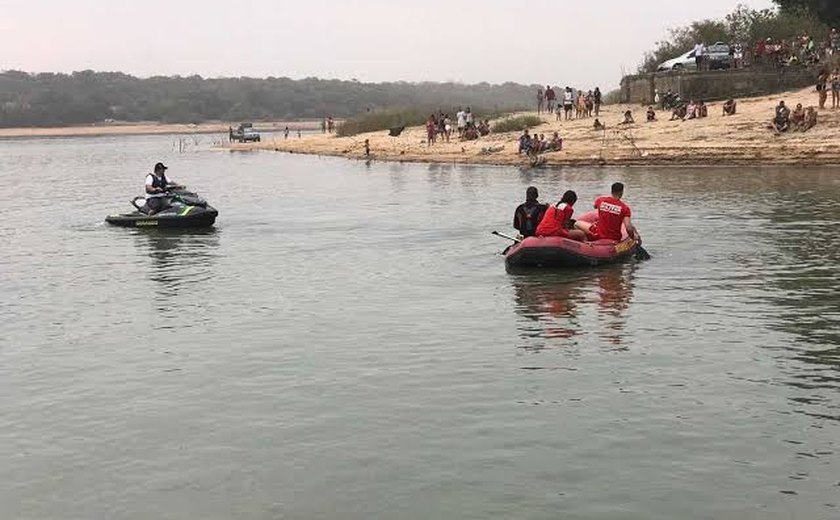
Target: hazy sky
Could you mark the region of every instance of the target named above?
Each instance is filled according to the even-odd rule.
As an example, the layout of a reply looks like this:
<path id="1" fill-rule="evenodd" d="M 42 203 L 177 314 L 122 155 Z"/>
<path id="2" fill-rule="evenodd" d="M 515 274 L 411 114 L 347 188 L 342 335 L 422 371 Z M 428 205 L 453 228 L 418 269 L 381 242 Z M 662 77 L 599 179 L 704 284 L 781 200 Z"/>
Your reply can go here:
<path id="1" fill-rule="evenodd" d="M 0 68 L 30 71 L 117 70 L 141 76 L 197 73 L 206 76 L 286 76 L 296 78 L 311 76 L 369 81 L 432 81 L 552 83 L 615 88 L 623 72 L 633 72 L 645 51 L 667 34 L 667 29 L 703 17 L 720 17 L 733 10 L 739 0 L 703 0 L 699 3 L 682 0 L 411 0 L 202 0 L 28 0 L 0 0 Z M 771 0 L 740 0 L 753 8 L 771 7 Z"/>

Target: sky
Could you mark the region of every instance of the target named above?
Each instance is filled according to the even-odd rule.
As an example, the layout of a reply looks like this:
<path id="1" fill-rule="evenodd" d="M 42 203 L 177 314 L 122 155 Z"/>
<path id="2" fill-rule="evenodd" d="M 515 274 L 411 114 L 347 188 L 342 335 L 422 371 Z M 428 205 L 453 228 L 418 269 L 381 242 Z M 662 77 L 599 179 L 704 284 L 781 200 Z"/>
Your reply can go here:
<path id="1" fill-rule="evenodd" d="M 720 18 L 734 9 L 739 2 L 754 8 L 772 7 L 772 0 L 704 0 L 699 4 L 682 0 L 411 0 L 200 0 L 28 0 L 0 0 L 0 70 L 14 69 L 35 72 L 70 72 L 75 70 L 120 71 L 139 76 L 198 74 L 207 77 L 231 76 L 357 79 L 361 81 L 428 81 L 549 83 L 608 89 L 617 87 L 623 74 L 634 72 L 644 53 L 666 36 L 668 29 L 701 18 Z"/>

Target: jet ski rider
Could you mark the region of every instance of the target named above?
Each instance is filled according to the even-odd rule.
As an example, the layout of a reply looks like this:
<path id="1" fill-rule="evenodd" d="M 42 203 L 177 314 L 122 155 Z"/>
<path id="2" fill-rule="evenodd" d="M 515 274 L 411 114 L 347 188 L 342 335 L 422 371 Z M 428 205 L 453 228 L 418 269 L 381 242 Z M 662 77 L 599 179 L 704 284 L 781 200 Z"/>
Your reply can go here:
<path id="1" fill-rule="evenodd" d="M 167 179 L 165 173 L 168 168 L 163 163 L 159 162 L 155 164 L 153 173 L 147 174 L 145 181 L 146 204 L 150 210 L 150 214 L 154 214 L 164 209 L 169 206 L 168 197 L 168 191 L 174 189 L 182 189 L 185 187 Z"/>

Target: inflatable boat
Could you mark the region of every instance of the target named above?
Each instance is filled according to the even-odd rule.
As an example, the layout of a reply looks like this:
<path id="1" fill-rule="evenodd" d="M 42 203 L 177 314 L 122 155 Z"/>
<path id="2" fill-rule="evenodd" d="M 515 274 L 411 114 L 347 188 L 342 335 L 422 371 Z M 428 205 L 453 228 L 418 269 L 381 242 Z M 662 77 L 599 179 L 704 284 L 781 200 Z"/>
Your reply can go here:
<path id="1" fill-rule="evenodd" d="M 528 237 L 511 246 L 505 253 L 506 268 L 520 268 L 543 267 L 551 268 L 574 267 L 588 267 L 621 262 L 631 258 L 637 253 L 638 243 L 623 230 L 623 237 L 622 241 L 606 240 L 600 240 L 588 242 L 581 242 L 562 237 Z M 597 218 L 597 212 L 590 212 L 580 216 L 579 220 L 586 222 L 594 222 Z"/>

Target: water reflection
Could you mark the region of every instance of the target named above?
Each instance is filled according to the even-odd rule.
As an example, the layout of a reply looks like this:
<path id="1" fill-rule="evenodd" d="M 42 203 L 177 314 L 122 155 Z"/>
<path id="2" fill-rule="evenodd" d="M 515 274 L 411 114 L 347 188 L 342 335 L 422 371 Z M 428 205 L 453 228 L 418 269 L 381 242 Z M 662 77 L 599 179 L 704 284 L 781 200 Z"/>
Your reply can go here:
<path id="1" fill-rule="evenodd" d="M 513 272 L 510 277 L 514 290 L 517 314 L 525 319 L 519 328 L 523 349 L 537 351 L 552 347 L 576 344 L 579 337 L 592 333 L 612 348 L 623 349 L 627 315 L 633 295 L 634 265 L 622 265 L 585 270 Z"/>
<path id="2" fill-rule="evenodd" d="M 216 229 L 197 231 L 179 231 L 145 230 L 135 232 L 136 244 L 139 253 L 148 255 L 150 261 L 148 278 L 155 283 L 154 297 L 155 307 L 163 316 L 175 315 L 182 303 L 193 302 L 200 299 L 203 291 L 206 291 L 213 276 L 213 270 L 219 244 L 220 231 Z"/>
<path id="3" fill-rule="evenodd" d="M 786 384 L 796 389 L 796 393 L 790 397 L 798 412 L 815 417 L 840 420 L 837 406 L 832 404 L 840 387 L 840 239 L 835 232 L 840 222 L 839 190 L 834 179 L 817 177 L 814 182 L 820 185 L 820 189 L 794 191 L 782 196 L 785 200 L 770 207 L 762 204 L 752 211 L 768 220 L 767 232 L 775 247 L 765 259 L 762 267 L 767 273 L 767 297 L 778 311 L 771 318 L 771 327 L 792 335 L 794 339 L 783 351 L 785 358 L 796 360 L 795 364 L 785 363 L 782 370 L 787 376 Z M 803 215 L 802 206 L 817 211 L 817 219 L 812 211 Z"/>

